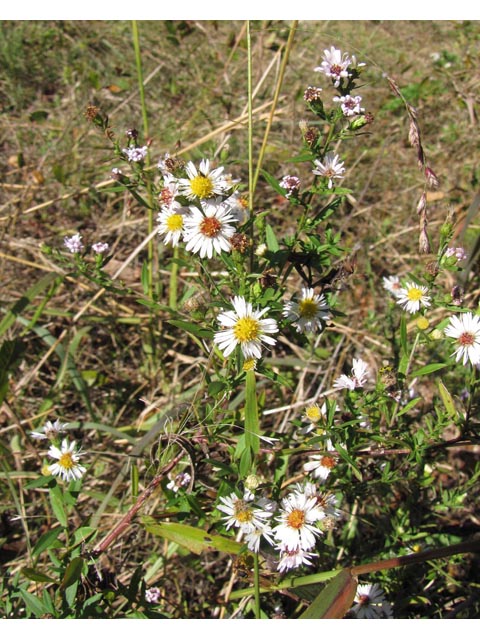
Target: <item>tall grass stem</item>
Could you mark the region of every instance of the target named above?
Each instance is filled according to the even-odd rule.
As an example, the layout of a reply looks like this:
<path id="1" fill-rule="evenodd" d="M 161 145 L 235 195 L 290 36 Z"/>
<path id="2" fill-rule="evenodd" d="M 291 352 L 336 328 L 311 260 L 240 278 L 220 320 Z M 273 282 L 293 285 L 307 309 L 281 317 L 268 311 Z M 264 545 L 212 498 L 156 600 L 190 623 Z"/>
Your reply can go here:
<path id="1" fill-rule="evenodd" d="M 134 49 L 141 109 L 143 126 L 144 139 L 148 142 L 149 132 L 149 126 L 148 115 L 145 97 L 142 61 L 138 25 L 137 21 L 133 19 L 132 24 L 133 45 Z M 148 275 L 147 279 L 148 289 L 148 294 L 151 300 L 153 296 L 153 275 L 155 258 L 154 253 L 154 243 L 152 239 L 147 245 Z M 148 196 L 147 227 L 149 237 L 152 233 L 154 228 L 154 209 L 152 185 L 149 171 L 148 176 L 147 190 Z M 150 163 L 150 155 L 148 149 L 147 154 L 148 165 Z"/>

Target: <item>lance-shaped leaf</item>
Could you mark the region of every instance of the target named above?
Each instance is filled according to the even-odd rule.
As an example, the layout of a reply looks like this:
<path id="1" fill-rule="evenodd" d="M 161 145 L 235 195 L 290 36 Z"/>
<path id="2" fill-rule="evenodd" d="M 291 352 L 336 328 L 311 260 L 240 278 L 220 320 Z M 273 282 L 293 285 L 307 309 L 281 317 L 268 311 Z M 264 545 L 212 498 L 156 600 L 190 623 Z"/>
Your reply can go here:
<path id="1" fill-rule="evenodd" d="M 353 577 L 349 569 L 344 569 L 324 588 L 300 617 L 303 619 L 339 619 L 343 618 L 351 607 L 355 596 L 357 585 L 357 579 Z"/>
<path id="2" fill-rule="evenodd" d="M 170 522 L 157 522 L 152 518 L 145 516 L 142 520 L 142 524 L 148 532 L 176 543 L 188 549 L 193 553 L 198 555 L 207 550 L 215 550 L 231 554 L 237 554 L 242 550 L 243 545 L 236 541 L 217 534 L 207 532 L 200 528 L 182 524 Z"/>
<path id="3" fill-rule="evenodd" d="M 248 448 L 254 453 L 258 453 L 260 444 L 259 437 L 260 433 L 259 426 L 258 409 L 257 402 L 255 374 L 253 370 L 249 370 L 246 374 L 246 394 L 245 417 L 245 442 Z"/>

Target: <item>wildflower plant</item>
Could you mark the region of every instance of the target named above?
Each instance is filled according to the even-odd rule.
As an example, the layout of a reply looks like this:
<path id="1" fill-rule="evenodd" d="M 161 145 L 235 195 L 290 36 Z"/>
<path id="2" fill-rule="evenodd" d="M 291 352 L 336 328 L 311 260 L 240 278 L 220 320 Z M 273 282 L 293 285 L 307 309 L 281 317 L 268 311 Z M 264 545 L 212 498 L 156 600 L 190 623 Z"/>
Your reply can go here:
<path id="1" fill-rule="evenodd" d="M 94 515 L 82 511 L 82 496 L 96 496 L 91 480 L 103 473 L 108 477 L 109 456 L 100 464 L 82 426 L 50 419 L 30 433 L 37 456 L 45 462 L 31 489 L 46 491 L 59 525 L 36 541 L 32 556 L 37 559 L 49 548 L 55 588 L 33 598 L 23 586 L 7 586 L 32 614 L 98 617 L 104 612 L 156 617 L 181 616 L 171 605 L 165 583 L 171 563 L 190 554 L 211 560 L 193 560 L 189 570 L 207 573 L 214 564 L 215 582 L 227 576 L 217 599 L 223 616 L 234 616 L 241 600 L 245 617 L 273 617 L 275 596 L 280 598 L 292 617 L 391 617 L 398 611 L 383 594 L 395 592 L 394 568 L 448 557 L 471 549 L 468 545 L 451 547 L 452 539 L 432 534 L 433 523 L 446 504 L 458 504 L 460 494 L 432 490 L 450 444 L 472 442 L 476 434 L 477 366 L 480 362 L 480 321 L 473 303 L 445 286 L 466 260 L 464 249 L 453 245 L 454 223 L 448 216 L 433 254 L 425 197 L 419 200 L 419 249 L 432 260 L 413 269 L 372 274 L 386 314 L 383 326 L 369 318 L 381 335 L 369 345 L 362 337 L 350 340 L 347 357 L 338 358 L 342 337 L 354 335 L 344 321 L 350 307 L 348 248 L 339 223 L 350 197 L 349 178 L 353 163 L 347 148 L 373 125 L 363 78 L 369 67 L 333 44 L 311 68 L 311 83 L 303 93 L 304 116 L 298 127 L 299 154 L 276 174 L 259 159 L 257 171 L 268 206 L 261 206 L 252 165 L 247 178 L 229 155 L 201 149 L 185 160 L 181 150 L 158 149 L 148 136 L 131 127 L 119 135 L 103 112 L 90 104 L 86 116 L 111 144 L 111 191 L 129 198 L 145 215 L 143 238 L 129 260 L 141 259 L 139 281 L 132 286 L 120 279 L 127 263 L 112 272 L 113 242 L 78 231 L 44 253 L 72 276 L 85 279 L 113 305 L 141 305 L 141 323 L 129 318 L 130 330 L 142 335 L 142 374 L 166 395 L 172 393 L 173 407 L 163 413 L 151 396 L 134 429 L 98 423 L 85 383 L 66 352 L 63 365 L 80 389 L 100 438 L 104 432 L 114 436 L 127 460 Z M 165 543 L 162 551 L 149 557 L 150 571 L 140 561 L 127 586 L 99 573 L 98 565 L 108 554 L 123 553 L 123 539 L 134 529 Z M 438 180 L 424 153 L 415 111 L 405 102 L 410 126 L 409 136 L 428 188 L 435 188 Z M 167 363 L 177 359 L 200 372 L 196 385 L 183 389 L 165 374 Z M 422 383 L 438 373 L 438 397 L 423 407 Z M 465 404 L 449 389 L 448 371 L 465 381 Z M 405 559 L 407 547 L 417 538 L 434 548 Z M 413 507 L 427 494 L 433 515 L 421 513 L 414 524 Z M 24 576 L 48 584 L 50 574 L 31 565 Z M 288 234 L 276 228 L 275 205 L 288 215 Z M 358 575 L 384 573 L 383 584 L 358 584 Z M 296 373 L 302 380 L 312 378 L 308 393 L 300 397 Z M 313 597 L 306 587 L 320 585 L 331 579 L 328 589 Z M 375 522 L 387 514 L 389 523 L 381 533 Z M 111 521 L 104 513 L 107 505 L 118 510 Z M 480 472 L 477 468 L 465 483 L 471 488 Z M 448 441 L 444 437 L 453 424 L 457 434 Z M 128 500 L 117 494 L 119 486 L 127 487 Z M 389 79 L 394 94 L 403 97 L 396 83 Z M 89 303 L 75 314 L 76 321 L 89 309 Z M 142 80 L 137 36 L 137 73 Z M 81 341 L 82 333 L 72 337 L 72 349 Z M 272 418 L 277 411 L 286 416 L 282 423 Z M 322 370 L 322 384 L 310 372 Z M 146 104 L 142 93 L 141 103 L 145 124 Z M 249 143 L 255 133 L 250 122 Z"/>

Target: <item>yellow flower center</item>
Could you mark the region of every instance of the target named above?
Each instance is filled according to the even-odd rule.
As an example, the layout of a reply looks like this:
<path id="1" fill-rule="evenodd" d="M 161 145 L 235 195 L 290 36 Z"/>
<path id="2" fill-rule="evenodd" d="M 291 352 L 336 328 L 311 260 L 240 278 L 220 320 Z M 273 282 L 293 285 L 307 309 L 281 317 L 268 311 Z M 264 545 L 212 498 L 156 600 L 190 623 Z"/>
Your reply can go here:
<path id="1" fill-rule="evenodd" d="M 423 293 L 420 289 L 416 287 L 413 287 L 408 290 L 407 296 L 409 300 L 414 301 L 418 301 L 422 298 L 423 294 Z"/>
<path id="2" fill-rule="evenodd" d="M 200 199 L 204 199 L 211 198 L 214 193 L 212 180 L 206 176 L 198 175 L 190 180 L 190 188 L 193 194 Z"/>
<path id="3" fill-rule="evenodd" d="M 255 319 L 250 317 L 239 318 L 233 329 L 233 332 L 236 339 L 241 343 L 248 342 L 257 338 L 259 334 L 260 330 L 260 326 L 259 322 Z"/>
<path id="4" fill-rule="evenodd" d="M 66 452 L 61 455 L 58 461 L 59 466 L 66 470 L 72 469 L 75 465 L 71 452 Z"/>
<path id="5" fill-rule="evenodd" d="M 173 214 L 168 217 L 166 221 L 166 225 L 169 231 L 174 232 L 181 231 L 183 227 L 183 216 L 180 214 Z"/>
<path id="6" fill-rule="evenodd" d="M 256 368 L 256 359 L 252 358 L 249 358 L 244 361 L 243 367 L 243 371 L 248 371 L 257 369 Z"/>
<path id="7" fill-rule="evenodd" d="M 252 511 L 243 500 L 238 500 L 234 506 L 234 514 L 237 521 L 243 523 L 248 523 L 253 519 L 253 515 Z"/>
<path id="8" fill-rule="evenodd" d="M 298 306 L 299 308 L 299 313 L 300 317 L 307 319 L 311 319 L 315 318 L 318 311 L 318 305 L 312 298 L 308 298 L 301 301 Z"/>
<path id="9" fill-rule="evenodd" d="M 298 509 L 293 509 L 288 515 L 286 519 L 288 526 L 295 529 L 300 529 L 305 523 L 305 511 Z"/>
<path id="10" fill-rule="evenodd" d="M 209 238 L 212 238 L 217 236 L 222 226 L 218 219 L 214 217 L 205 217 L 198 228 L 201 234 Z"/>
<path id="11" fill-rule="evenodd" d="M 309 407 L 305 410 L 305 414 L 308 419 L 312 422 L 317 422 L 322 418 L 322 414 L 320 409 L 318 405 L 314 405 Z"/>

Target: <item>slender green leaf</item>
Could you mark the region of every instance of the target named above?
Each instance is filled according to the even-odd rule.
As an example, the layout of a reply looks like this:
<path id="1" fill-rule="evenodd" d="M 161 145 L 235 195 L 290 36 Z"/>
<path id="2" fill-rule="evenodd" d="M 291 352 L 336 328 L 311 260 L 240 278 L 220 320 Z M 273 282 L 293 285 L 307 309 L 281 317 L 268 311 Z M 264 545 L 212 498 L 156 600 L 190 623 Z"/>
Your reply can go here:
<path id="1" fill-rule="evenodd" d="M 42 572 L 32 568 L 26 567 L 21 570 L 22 575 L 31 580 L 35 582 L 56 583 L 56 579 Z"/>
<path id="2" fill-rule="evenodd" d="M 267 247 L 269 251 L 276 252 L 279 250 L 279 245 L 274 232 L 271 226 L 267 223 L 265 230 Z"/>
<path id="3" fill-rule="evenodd" d="M 458 414 L 455 406 L 454 401 L 450 393 L 442 381 L 438 379 L 437 385 L 444 405 L 448 415 L 451 419 L 457 418 Z"/>
<path id="4" fill-rule="evenodd" d="M 397 413 L 397 417 L 398 417 L 406 413 L 416 406 L 416 404 L 417 404 L 424 399 L 421 395 L 417 397 L 413 398 L 410 402 Z"/>
<path id="5" fill-rule="evenodd" d="M 181 329 L 191 334 L 200 338 L 210 338 L 212 335 L 212 331 L 203 327 L 199 324 L 189 322 L 180 320 L 168 320 L 168 323 Z"/>
<path id="6" fill-rule="evenodd" d="M 344 617 L 352 605 L 355 596 L 357 585 L 357 579 L 353 577 L 349 569 L 344 569 L 324 588 L 307 609 L 300 617 L 302 619 L 340 619 Z"/>
<path id="7" fill-rule="evenodd" d="M 14 323 L 19 315 L 34 299 L 38 295 L 52 283 L 58 277 L 58 273 L 52 272 L 47 274 L 38 281 L 24 293 L 20 299 L 9 309 L 0 324 L 0 335 L 6 332 Z"/>
<path id="8" fill-rule="evenodd" d="M 57 541 L 58 537 L 62 530 L 58 527 L 57 528 L 51 529 L 42 535 L 37 542 L 32 552 L 33 557 L 37 557 L 39 555 L 44 551 L 49 548 L 53 547 L 57 548 L 62 545 Z"/>
<path id="9" fill-rule="evenodd" d="M 406 357 L 408 356 L 407 329 L 407 322 L 406 315 L 402 313 L 400 324 L 400 342 L 403 356 Z"/>
<path id="10" fill-rule="evenodd" d="M 54 513 L 57 519 L 62 527 L 66 528 L 68 523 L 65 508 L 65 504 L 63 494 L 61 489 L 59 485 L 55 485 L 54 487 L 50 489 L 50 502 Z"/>
<path id="11" fill-rule="evenodd" d="M 338 453 L 342 459 L 350 465 L 355 475 L 360 482 L 364 481 L 363 480 L 361 472 L 356 461 L 351 457 L 346 449 L 335 443 L 335 448 Z"/>
<path id="12" fill-rule="evenodd" d="M 232 554 L 238 554 L 244 546 L 240 543 L 217 534 L 209 533 L 200 528 L 173 522 L 157 522 L 152 518 L 145 516 L 142 520 L 142 524 L 148 532 L 176 543 L 188 549 L 193 553 L 198 554 L 208 550 L 215 550 Z"/>
<path id="13" fill-rule="evenodd" d="M 317 585 L 330 580 L 336 576 L 343 570 L 340 569 L 304 576 L 296 576 L 287 578 L 277 583 L 276 582 L 269 585 L 262 583 L 260 590 L 261 593 L 274 592 L 287 589 L 295 590 L 312 585 Z M 238 599 L 254 594 L 254 587 L 243 588 L 230 594 L 230 600 Z"/>
<path id="14" fill-rule="evenodd" d="M 433 363 L 428 365 L 427 365 L 416 370 L 409 374 L 412 378 L 418 377 L 429 374 L 449 366 L 449 363 Z"/>
<path id="15" fill-rule="evenodd" d="M 61 590 L 65 590 L 69 587 L 77 583 L 81 576 L 82 570 L 84 565 L 84 561 L 82 557 L 79 556 L 72 559 L 72 560 L 67 567 L 60 586 Z"/>
<path id="16" fill-rule="evenodd" d="M 30 593 L 23 588 L 19 586 L 18 590 L 21 596 L 24 601 L 28 611 L 36 617 L 41 618 L 46 612 L 45 606 L 43 602 L 35 595 Z"/>
<path id="17" fill-rule="evenodd" d="M 246 373 L 245 426 L 245 441 L 248 448 L 250 448 L 253 453 L 258 453 L 260 444 L 259 434 L 260 435 L 258 412 L 255 371 L 249 369 Z"/>

